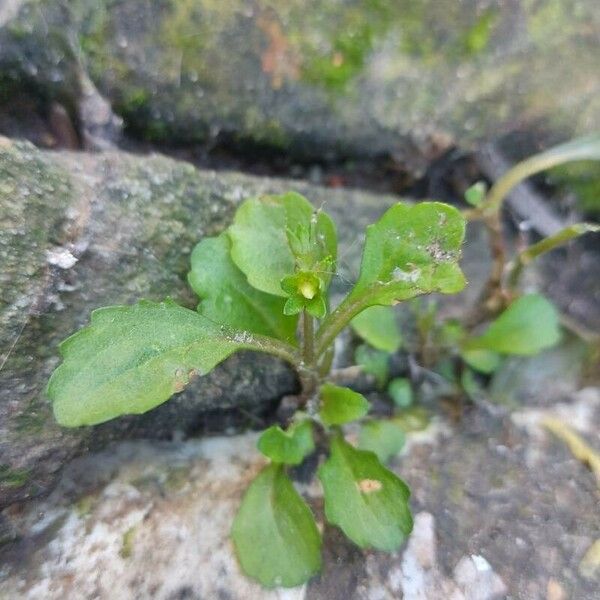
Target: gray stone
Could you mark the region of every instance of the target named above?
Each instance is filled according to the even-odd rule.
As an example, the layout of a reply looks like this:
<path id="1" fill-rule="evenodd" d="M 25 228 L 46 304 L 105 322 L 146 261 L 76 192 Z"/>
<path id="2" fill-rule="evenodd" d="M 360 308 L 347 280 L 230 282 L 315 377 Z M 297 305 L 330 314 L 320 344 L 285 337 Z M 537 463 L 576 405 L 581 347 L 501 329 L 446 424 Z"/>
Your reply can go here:
<path id="1" fill-rule="evenodd" d="M 64 103 L 76 120 L 83 118 L 78 106 L 82 90 L 80 71 L 85 70 L 131 131 L 143 138 L 176 142 L 224 142 L 231 146 L 260 147 L 321 160 L 329 156 L 392 156 L 409 167 L 423 167 L 425 158 L 456 141 L 463 143 L 501 134 L 525 123 L 545 124 L 562 137 L 600 128 L 600 79 L 598 72 L 600 18 L 593 1 L 565 0 L 494 2 L 470 0 L 459 4 L 453 1 L 289 0 L 275 4 L 263 0 L 249 4 L 243 0 L 176 0 L 114 2 L 110 0 L 24 0 L 20 9 L 5 10 L 5 24 L 0 33 L 0 70 L 3 86 L 27 87 L 43 99 Z"/>
<path id="2" fill-rule="evenodd" d="M 597 432 L 600 425 L 600 389 L 588 388 L 564 398 L 562 403 L 519 411 L 513 418 L 494 416 L 481 408 L 464 412 L 460 420 L 447 429 L 437 443 L 415 446 L 396 464 L 411 487 L 413 504 L 420 510 L 429 512 L 436 517 L 438 560 L 446 572 L 454 572 L 454 578 L 459 584 L 467 574 L 464 564 L 456 571 L 466 554 L 483 557 L 505 584 L 510 598 L 547 598 L 547 587 L 557 587 L 550 581 L 557 580 L 570 597 L 591 600 L 597 595 L 597 580 L 587 580 L 578 574 L 580 564 L 586 552 L 600 535 L 600 524 L 597 518 L 597 485 L 593 473 L 571 454 L 567 446 L 553 437 L 540 423 L 546 417 L 558 417 L 582 436 L 591 445 L 597 448 Z M 497 586 L 490 578 L 487 583 Z"/>

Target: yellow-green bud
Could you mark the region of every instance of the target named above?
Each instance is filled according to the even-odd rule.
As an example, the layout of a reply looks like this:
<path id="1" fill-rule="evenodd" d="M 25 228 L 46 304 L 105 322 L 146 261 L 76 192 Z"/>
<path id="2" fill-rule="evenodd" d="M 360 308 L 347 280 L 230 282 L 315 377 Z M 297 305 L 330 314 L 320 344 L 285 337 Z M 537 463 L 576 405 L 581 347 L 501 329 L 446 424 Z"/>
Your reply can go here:
<path id="1" fill-rule="evenodd" d="M 302 295 L 306 299 L 310 300 L 314 298 L 317 292 L 317 287 L 313 281 L 303 280 L 299 285 L 299 291 Z"/>

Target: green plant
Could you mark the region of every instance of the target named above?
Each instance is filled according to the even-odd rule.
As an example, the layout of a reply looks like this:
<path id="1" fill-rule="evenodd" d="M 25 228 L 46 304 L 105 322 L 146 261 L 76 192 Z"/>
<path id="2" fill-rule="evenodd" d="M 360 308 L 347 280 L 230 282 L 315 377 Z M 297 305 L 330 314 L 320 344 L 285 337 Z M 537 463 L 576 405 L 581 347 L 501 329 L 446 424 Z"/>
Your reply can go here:
<path id="1" fill-rule="evenodd" d="M 405 351 L 417 357 L 419 364 L 427 369 L 433 369 L 454 387 L 457 394 L 464 391 L 471 397 L 478 388 L 472 371 L 489 375 L 498 369 L 504 357 L 510 355 L 531 356 L 555 345 L 561 340 L 562 317 L 548 299 L 537 293 L 522 294 L 519 288 L 521 276 L 525 268 L 539 257 L 582 235 L 600 231 L 600 226 L 590 223 L 575 223 L 521 250 L 510 261 L 502 229 L 501 212 L 505 198 L 515 186 L 528 177 L 562 165 L 600 160 L 600 135 L 592 135 L 557 146 L 530 158 L 512 168 L 489 189 L 483 182 L 478 182 L 465 191 L 465 201 L 473 207 L 462 212 L 468 222 L 481 221 L 487 231 L 492 259 L 490 275 L 472 312 L 465 317 L 464 322 L 441 318 L 435 301 L 425 304 L 418 298 L 411 303 L 414 313 L 414 337 L 403 335 Z M 355 329 L 360 336 L 373 347 L 370 355 L 363 349 L 360 356 L 370 356 L 375 352 L 382 352 L 376 332 L 383 327 L 390 330 L 388 315 L 378 323 L 371 323 L 369 328 Z M 381 369 L 382 362 L 376 363 L 372 360 L 364 364 L 367 371 L 375 364 L 380 364 L 379 381 L 387 381 L 387 372 Z M 389 389 L 392 399 L 398 390 Z"/>
<path id="2" fill-rule="evenodd" d="M 595 136 L 560 146 L 514 167 L 488 191 L 481 183 L 467 191 L 467 201 L 474 207 L 463 213 L 441 202 L 397 203 L 367 230 L 359 276 L 351 292 L 332 310 L 328 290 L 336 271 L 337 241 L 335 225 L 323 211 L 315 211 L 306 199 L 294 193 L 248 199 L 239 207 L 230 227 L 218 237 L 203 239 L 193 251 L 189 283 L 201 300 L 195 312 L 169 301 L 103 308 L 92 312 L 90 325 L 64 341 L 59 348 L 64 360 L 51 377 L 48 388 L 57 422 L 68 427 L 97 424 L 122 415 L 145 413 L 184 388 L 195 375 L 204 375 L 234 352 L 245 349 L 269 353 L 286 361 L 297 371 L 301 386 L 296 413 L 284 427 L 272 426 L 261 434 L 257 447 L 270 461 L 249 487 L 232 527 L 232 540 L 243 571 L 266 586 L 297 586 L 319 571 L 321 538 L 311 511 L 292 484 L 287 470 L 315 452 L 326 457 L 317 471 L 324 491 L 325 518 L 361 547 L 390 551 L 397 549 L 412 529 L 408 486 L 381 464 L 401 448 L 406 430 L 421 426 L 423 415 L 402 412 L 413 402 L 413 386 L 405 377 L 392 380 L 387 388 L 400 412 L 390 419 L 368 418 L 369 402 L 359 393 L 330 381 L 334 339 L 349 324 L 366 343 L 357 349 L 356 360 L 376 378 L 381 389 L 387 385 L 389 356 L 402 347 L 416 356 L 425 370 L 433 366 L 472 395 L 478 390 L 473 371 L 492 373 L 506 354 L 531 355 L 556 343 L 560 337 L 559 315 L 551 303 L 539 294 L 520 295 L 517 282 L 524 267 L 538 256 L 597 226 L 577 224 L 524 250 L 508 263 L 501 229 L 500 212 L 505 194 L 526 176 L 571 160 L 600 158 L 600 138 Z M 475 313 L 463 323 L 440 318 L 436 303 L 413 304 L 416 341 L 411 347 L 397 327 L 391 306 L 431 293 L 455 294 L 464 288 L 466 282 L 458 263 L 467 220 L 482 220 L 490 237 L 494 265 Z M 342 429 L 346 424 L 364 419 L 356 448 L 345 440 Z M 462 361 L 456 374 L 456 359 Z"/>
<path id="3" fill-rule="evenodd" d="M 406 408 L 421 396 L 420 384 L 403 377 L 390 380 L 390 356 L 400 349 L 410 357 L 421 377 L 435 383 L 435 396 L 479 398 L 484 391 L 483 382 L 501 367 L 504 357 L 511 355 L 530 356 L 556 345 L 562 339 L 561 326 L 573 327 L 559 313 L 548 299 L 537 293 L 522 294 L 519 288 L 521 276 L 525 268 L 537 258 L 584 234 L 599 231 L 599 225 L 588 223 L 572 224 L 516 253 L 510 261 L 501 226 L 501 212 L 504 200 L 511 189 L 525 178 L 545 170 L 572 163 L 576 166 L 600 159 L 600 135 L 583 138 L 553 148 L 516 165 L 489 189 L 484 182 L 477 182 L 465 191 L 465 200 L 472 208 L 462 212 L 468 221 L 481 221 L 486 229 L 493 259 L 489 278 L 471 313 L 467 313 L 462 321 L 442 317 L 436 300 L 416 298 L 409 303 L 410 313 L 409 326 L 401 334 L 390 306 L 378 306 L 366 310 L 352 321 L 352 328 L 363 343 L 356 348 L 355 360 L 365 373 L 372 375 L 379 391 L 385 390 L 396 408 L 384 427 L 379 421 L 364 423 L 358 444 L 375 451 L 384 461 L 402 446 L 405 424 L 398 421 L 410 415 Z M 588 341 L 599 342 L 594 336 L 585 335 Z"/>
<path id="4" fill-rule="evenodd" d="M 487 318 L 496 316 L 509 305 L 518 294 L 519 277 L 523 267 L 534 259 L 574 238 L 591 231 L 598 231 L 598 226 L 587 223 L 571 225 L 555 235 L 548 237 L 519 254 L 512 263 L 507 264 L 507 252 L 502 231 L 501 211 L 506 197 L 514 187 L 527 178 L 542 172 L 571 162 L 592 161 L 600 161 L 600 134 L 595 134 L 559 145 L 527 159 L 516 165 L 505 174 L 487 191 L 484 186 L 478 184 L 466 191 L 466 199 L 474 207 L 463 214 L 470 221 L 481 221 L 487 229 L 493 261 L 490 276 L 482 294 L 479 310 L 472 316 L 470 325 L 476 325 Z"/>
<path id="5" fill-rule="evenodd" d="M 513 188 L 527 178 L 540 172 L 573 162 L 600 160 L 600 135 L 596 134 L 553 147 L 514 166 L 488 190 L 480 182 L 468 189 L 464 197 L 473 208 L 463 213 L 469 221 L 481 221 L 487 230 L 492 258 L 491 272 L 474 311 L 466 320 L 465 326 L 459 325 L 455 330 L 454 344 L 467 367 L 484 374 L 494 373 L 505 355 L 530 356 L 555 345 L 561 338 L 561 317 L 550 301 L 540 294 L 521 294 L 519 284 L 524 268 L 537 258 L 586 233 L 600 231 L 600 227 L 590 223 L 580 223 L 569 225 L 555 234 L 544 238 L 519 252 L 509 262 L 507 249 L 502 230 L 501 212 L 504 200 Z M 472 377 L 464 371 L 460 380 L 472 389 Z M 480 328 L 487 324 L 482 333 Z"/>
<path id="6" fill-rule="evenodd" d="M 316 450 L 328 456 L 317 472 L 324 490 L 325 517 L 359 546 L 389 551 L 397 549 L 412 529 L 408 486 L 383 466 L 374 451 L 384 459 L 400 447 L 387 426 L 374 421 L 367 425 L 361 439 L 362 450 L 345 441 L 341 427 L 366 416 L 370 404 L 363 395 L 328 381 L 334 338 L 352 321 L 372 329 L 393 304 L 432 292 L 457 293 L 466 282 L 458 263 L 466 222 L 457 209 L 441 203 L 396 204 L 367 229 L 360 274 L 354 287 L 335 309 L 330 309 L 329 286 L 336 269 L 337 237 L 333 220 L 296 193 L 248 199 L 239 207 L 229 229 L 217 237 L 202 240 L 193 251 L 189 283 L 201 299 L 196 312 L 169 301 L 159 303 L 142 301 L 133 306 L 114 306 L 93 311 L 89 325 L 60 344 L 63 362 L 54 372 L 47 387 L 57 421 L 67 427 L 97 424 L 122 415 L 144 413 L 183 389 L 195 375 L 203 375 L 237 350 L 247 349 L 270 353 L 285 360 L 297 371 L 302 388 L 296 413 L 286 427 L 272 426 L 261 435 L 257 447 L 270 461 L 249 487 L 232 527 L 232 540 L 243 571 L 266 586 L 296 586 L 319 571 L 321 538 L 312 514 L 287 475 L 288 467 L 298 464 Z M 397 332 L 379 329 L 377 343 L 388 351 L 397 350 L 401 341 Z"/>

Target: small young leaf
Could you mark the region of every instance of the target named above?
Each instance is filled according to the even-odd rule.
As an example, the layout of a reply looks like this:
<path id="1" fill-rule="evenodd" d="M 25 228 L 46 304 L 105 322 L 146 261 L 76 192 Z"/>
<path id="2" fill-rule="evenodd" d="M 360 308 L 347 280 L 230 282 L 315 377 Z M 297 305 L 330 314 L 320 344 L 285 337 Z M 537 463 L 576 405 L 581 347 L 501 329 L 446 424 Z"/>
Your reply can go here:
<path id="1" fill-rule="evenodd" d="M 341 425 L 361 418 L 366 415 L 369 409 L 369 403 L 363 395 L 348 388 L 344 387 L 336 386 L 332 384 L 324 384 L 320 389 L 321 406 L 320 415 L 323 422 L 327 425 Z"/>
<path id="2" fill-rule="evenodd" d="M 235 351 L 241 349 L 270 350 L 263 345 L 270 339 L 245 333 L 227 332 L 201 315 L 171 302 L 157 303 L 143 301 L 133 306 L 117 306 L 102 308 L 92 312 L 90 325 L 65 340 L 59 347 L 64 361 L 54 372 L 48 384 L 47 392 L 53 402 L 54 415 L 61 425 L 69 427 L 97 424 L 125 414 L 141 414 L 164 402 L 175 393 L 183 390 L 193 376 L 205 374 Z"/>
<path id="3" fill-rule="evenodd" d="M 500 364 L 500 357 L 497 353 L 490 350 L 480 349 L 466 349 L 461 352 L 462 359 L 471 367 L 478 372 L 486 374 L 491 374 L 497 369 Z"/>
<path id="4" fill-rule="evenodd" d="M 258 448 L 262 454 L 269 458 L 276 463 L 283 463 L 292 465 L 296 465 L 301 463 L 307 455 L 313 451 L 315 447 L 312 432 L 312 424 L 308 419 L 289 427 L 287 431 L 283 431 L 279 426 L 272 426 L 263 432 L 258 441 Z"/>
<path id="5" fill-rule="evenodd" d="M 231 254 L 233 261 L 247 277 L 250 285 L 267 293 L 284 297 L 289 295 L 281 289 L 281 281 L 285 278 L 294 275 L 296 271 L 314 271 L 321 277 L 325 288 L 329 282 L 336 258 L 337 240 L 334 223 L 323 211 L 316 211 L 305 198 L 295 192 L 277 196 L 266 196 L 246 200 L 237 210 L 234 221 L 228 231 L 232 243 Z"/>
<path id="6" fill-rule="evenodd" d="M 413 393 L 411 384 L 409 380 L 405 378 L 395 378 L 390 383 L 388 387 L 388 393 L 392 398 L 395 405 L 401 408 L 407 408 L 413 403 Z"/>
<path id="7" fill-rule="evenodd" d="M 465 278 L 458 265 L 458 261 L 465 231 L 465 220 L 457 209 L 446 204 L 434 202 L 423 202 L 415 205 L 399 203 L 390 208 L 376 223 L 367 227 L 367 231 L 359 278 L 348 299 L 365 307 L 377 304 L 390 305 L 422 294 L 434 292 L 456 293 L 465 286 Z"/>
<path id="8" fill-rule="evenodd" d="M 467 189 L 464 194 L 465 201 L 473 206 L 477 207 L 482 203 L 485 198 L 487 191 L 487 185 L 482 181 L 478 181 Z"/>
<path id="9" fill-rule="evenodd" d="M 381 464 L 374 453 L 355 449 L 338 434 L 331 442 L 331 453 L 328 459 L 320 468 L 318 474 L 324 488 L 325 506 L 325 514 L 328 521 L 337 526 L 356 544 L 364 548 L 370 547 L 385 551 L 395 551 L 411 532 L 413 523 L 408 501 L 410 492 L 405 483 Z"/>
<path id="10" fill-rule="evenodd" d="M 367 345 L 361 345 L 356 348 L 355 355 L 355 360 L 365 373 L 368 373 L 374 376 L 377 384 L 380 389 L 384 387 L 389 376 L 389 365 L 390 357 L 389 353 L 371 347 Z"/>
<path id="11" fill-rule="evenodd" d="M 392 420 L 372 420 L 367 422 L 362 426 L 359 438 L 359 448 L 374 452 L 382 463 L 386 462 L 400 451 L 404 445 L 405 441 L 405 434 L 403 429 L 396 423 Z"/>
<path id="12" fill-rule="evenodd" d="M 303 584 L 321 569 L 321 539 L 313 516 L 309 508 L 297 492 L 280 465 L 273 464 L 264 468 L 247 490 L 232 527 L 232 538 L 237 556 L 243 571 L 266 587 L 292 587 Z"/>
<path id="13" fill-rule="evenodd" d="M 198 312 L 215 322 L 235 328 L 273 337 L 295 343 L 295 333 L 298 320 L 297 316 L 287 316 L 282 313 L 285 302 L 283 298 L 262 292 L 249 285 L 245 276 L 232 261 L 230 255 L 230 244 L 228 236 L 224 233 L 217 237 L 203 239 L 195 248 L 191 257 L 192 269 L 188 275 L 189 284 L 202 300 L 198 307 Z"/>
<path id="14" fill-rule="evenodd" d="M 390 306 L 378 306 L 376 305 L 364 310 L 360 313 L 352 320 L 351 325 L 354 330 L 362 339 L 375 348 L 381 350 L 391 353 L 396 352 L 400 347 L 402 343 L 402 338 L 395 318 L 394 311 Z"/>
<path id="15" fill-rule="evenodd" d="M 535 354 L 558 343 L 561 336 L 560 331 L 559 316 L 554 306 L 543 296 L 536 294 L 530 294 L 519 298 L 515 301 L 494 321 L 490 325 L 483 335 L 468 341 L 465 345 L 465 350 L 483 349 L 489 350 L 504 354 L 527 355 Z"/>

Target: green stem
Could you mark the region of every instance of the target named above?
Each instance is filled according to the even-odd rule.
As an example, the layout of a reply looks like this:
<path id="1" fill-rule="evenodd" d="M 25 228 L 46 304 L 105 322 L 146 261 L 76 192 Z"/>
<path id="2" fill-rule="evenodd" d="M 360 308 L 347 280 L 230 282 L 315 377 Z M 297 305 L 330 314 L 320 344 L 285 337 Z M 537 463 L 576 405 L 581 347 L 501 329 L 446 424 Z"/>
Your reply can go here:
<path id="1" fill-rule="evenodd" d="M 226 338 L 239 344 L 247 349 L 262 352 L 273 355 L 282 359 L 291 364 L 294 368 L 299 369 L 303 365 L 297 348 L 287 343 L 267 336 L 263 336 L 256 334 L 251 334 L 234 330 L 228 330 L 223 332 Z"/>
<path id="2" fill-rule="evenodd" d="M 495 213 L 485 218 L 484 223 L 488 232 L 492 257 L 492 262 L 490 275 L 485 288 L 485 300 L 501 304 L 501 297 L 503 286 L 503 279 L 506 263 L 506 252 L 502 228 L 502 221 L 499 213 Z"/>
<path id="3" fill-rule="evenodd" d="M 303 358 L 306 368 L 312 368 L 315 361 L 315 347 L 314 324 L 314 318 L 304 309 L 303 316 Z"/>
<path id="4" fill-rule="evenodd" d="M 342 302 L 323 322 L 316 336 L 316 355 L 319 359 L 326 350 L 330 347 L 339 333 L 349 324 L 352 319 L 366 307 L 364 298 L 365 294 L 359 294 L 357 297 L 347 296 Z"/>
<path id="5" fill-rule="evenodd" d="M 323 378 L 329 375 L 331 371 L 333 363 L 334 357 L 334 350 L 333 346 L 329 346 L 326 350 L 321 358 L 319 369 L 319 375 Z"/>
<path id="6" fill-rule="evenodd" d="M 302 316 L 303 327 L 302 346 L 302 364 L 298 371 L 300 378 L 302 389 L 303 402 L 309 410 L 311 399 L 313 399 L 319 384 L 319 376 L 315 352 L 314 319 L 305 309 Z"/>
<path id="7" fill-rule="evenodd" d="M 541 255 L 556 248 L 577 237 L 589 232 L 596 232 L 600 231 L 600 226 L 589 223 L 578 223 L 564 228 L 556 234 L 543 239 L 537 243 L 532 245 L 518 255 L 511 264 L 508 276 L 508 287 L 514 290 L 517 286 L 524 267 Z"/>
<path id="8" fill-rule="evenodd" d="M 600 136 L 596 134 L 585 138 L 581 138 L 552 148 L 519 163 L 504 174 L 501 178 L 497 180 L 488 193 L 486 200 L 475 210 L 465 212 L 471 218 L 482 218 L 487 215 L 499 212 L 505 198 L 514 187 L 530 176 L 565 163 L 580 160 L 600 160 Z"/>

